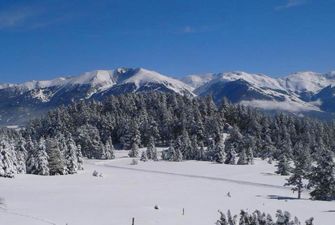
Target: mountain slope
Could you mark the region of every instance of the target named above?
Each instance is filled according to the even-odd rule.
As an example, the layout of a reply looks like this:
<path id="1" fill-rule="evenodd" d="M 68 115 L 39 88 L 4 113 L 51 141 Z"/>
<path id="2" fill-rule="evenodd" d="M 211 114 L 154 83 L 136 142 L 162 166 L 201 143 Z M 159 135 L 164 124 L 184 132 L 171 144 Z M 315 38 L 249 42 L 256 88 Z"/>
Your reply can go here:
<path id="1" fill-rule="evenodd" d="M 330 116 L 335 112 L 335 72 L 323 74 L 311 72 L 302 72 L 293 74 L 286 77 L 276 79 L 262 74 L 252 74 L 244 72 L 212 73 L 201 75 L 191 75 L 178 79 L 163 75 L 157 72 L 139 68 L 117 68 L 113 70 L 98 70 L 71 77 L 60 77 L 55 79 L 42 81 L 31 81 L 20 84 L 0 84 L 0 125 L 22 124 L 31 118 L 42 115 L 47 111 L 61 105 L 66 105 L 76 101 L 88 99 L 96 99 L 100 100 L 111 95 L 118 95 L 126 93 L 148 92 L 155 91 L 181 94 L 192 97 L 212 95 L 215 102 L 220 103 L 224 97 L 234 103 L 239 103 L 269 111 L 283 111 L 298 114 L 315 115 L 319 117 Z"/>
<path id="2" fill-rule="evenodd" d="M 145 92 L 150 91 L 173 92 L 190 96 L 194 96 L 192 92 L 193 88 L 182 82 L 176 79 L 162 75 L 156 72 L 140 68 L 136 69 L 126 68 L 118 68 L 114 70 L 99 70 L 85 73 L 79 76 L 67 77 L 62 77 L 51 80 L 41 81 L 32 81 L 21 84 L 8 84 L 0 85 L 0 125 L 17 124 L 21 124 L 25 122 L 29 119 L 41 115 L 51 109 L 64 104 L 65 105 L 75 101 L 89 99 L 101 99 L 110 95 L 117 95 L 132 92 Z"/>

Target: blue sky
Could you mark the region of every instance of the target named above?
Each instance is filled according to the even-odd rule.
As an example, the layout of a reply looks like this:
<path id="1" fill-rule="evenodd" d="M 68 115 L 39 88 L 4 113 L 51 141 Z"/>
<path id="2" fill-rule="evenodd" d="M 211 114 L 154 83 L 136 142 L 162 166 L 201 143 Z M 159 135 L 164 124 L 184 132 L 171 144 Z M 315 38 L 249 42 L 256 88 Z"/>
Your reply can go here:
<path id="1" fill-rule="evenodd" d="M 185 74 L 241 70 L 249 72 L 263 73 L 274 76 L 282 76 L 293 72 L 311 70 L 319 72 L 326 72 L 335 69 L 335 0 L 187 0 L 98 0 L 21 0 L 0 0 L 0 82 L 19 82 L 35 79 L 47 79 L 63 75 L 74 75 L 97 69 L 110 69 L 121 66 L 132 67 L 142 67 L 155 70 L 165 74 L 180 76 Z"/>

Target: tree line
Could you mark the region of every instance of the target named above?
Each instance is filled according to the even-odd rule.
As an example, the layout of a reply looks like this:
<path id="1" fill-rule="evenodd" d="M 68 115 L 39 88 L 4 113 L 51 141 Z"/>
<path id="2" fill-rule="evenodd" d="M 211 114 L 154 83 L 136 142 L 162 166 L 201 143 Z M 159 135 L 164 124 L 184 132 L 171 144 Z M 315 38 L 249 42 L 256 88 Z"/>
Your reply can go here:
<path id="1" fill-rule="evenodd" d="M 21 131 L 1 130 L 0 158 L 0 175 L 13 174 L 22 172 L 45 175 L 64 174 L 74 173 L 82 167 L 82 157 L 101 159 L 114 159 L 114 147 L 118 149 L 129 149 L 129 157 L 139 157 L 139 147 L 149 147 L 141 156 L 142 159 L 160 159 L 177 161 L 188 160 L 203 160 L 229 164 L 253 164 L 254 156 L 270 161 L 277 160 L 277 173 L 284 175 L 292 174 L 287 185 L 293 185 L 299 194 L 303 187 L 303 179 L 309 179 L 309 188 L 315 188 L 312 196 L 318 199 L 333 199 L 335 194 L 334 167 L 333 155 L 335 144 L 335 123 L 281 114 L 270 116 L 251 108 L 240 105 L 233 105 L 224 99 L 220 105 L 216 105 L 211 97 L 193 98 L 172 93 L 151 92 L 139 94 L 128 94 L 117 96 L 112 96 L 101 102 L 93 101 L 82 101 L 76 102 L 66 107 L 60 107 L 50 112 L 44 117 L 32 121 Z M 155 146 L 170 146 L 159 157 Z M 325 177 L 324 181 L 320 180 L 320 176 Z M 60 165 L 58 169 L 54 169 L 55 165 Z M 316 190 L 320 185 L 322 190 Z"/>

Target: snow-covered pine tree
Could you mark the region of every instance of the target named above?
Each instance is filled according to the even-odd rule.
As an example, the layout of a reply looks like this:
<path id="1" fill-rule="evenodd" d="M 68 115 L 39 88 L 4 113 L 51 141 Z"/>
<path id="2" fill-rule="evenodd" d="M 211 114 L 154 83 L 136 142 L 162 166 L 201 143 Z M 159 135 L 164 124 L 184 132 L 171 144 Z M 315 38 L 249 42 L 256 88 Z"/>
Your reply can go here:
<path id="1" fill-rule="evenodd" d="M 227 164 L 235 165 L 236 163 L 236 153 L 234 149 L 230 149 L 227 153 L 226 155 L 226 159 L 225 159 L 224 163 Z"/>
<path id="2" fill-rule="evenodd" d="M 180 149 L 181 153 L 182 151 L 183 159 L 190 160 L 194 159 L 194 150 L 192 149 L 191 140 L 190 140 L 188 132 L 185 130 L 183 130 L 181 138 L 181 141 L 177 140 L 177 143 L 180 142 L 180 148 L 176 147 L 175 148 L 176 150 Z"/>
<path id="3" fill-rule="evenodd" d="M 300 199 L 302 190 L 303 189 L 305 185 L 304 184 L 303 179 L 306 178 L 309 166 L 310 161 L 306 158 L 308 157 L 307 153 L 308 149 L 305 149 L 303 143 L 299 141 L 294 147 L 295 156 L 293 162 L 294 160 L 294 167 L 291 171 L 291 175 L 287 180 L 287 184 L 286 182 L 285 186 L 292 186 L 292 191 L 295 192 L 295 190 L 298 194 L 298 199 Z"/>
<path id="4" fill-rule="evenodd" d="M 207 160 L 205 149 L 204 144 L 203 142 L 200 142 L 200 147 L 197 154 L 197 160 L 203 161 Z"/>
<path id="5" fill-rule="evenodd" d="M 253 148 L 249 147 L 248 149 L 247 147 L 247 155 L 246 153 L 247 157 L 247 163 L 251 165 L 255 164 L 254 163 L 254 159 Z"/>
<path id="6" fill-rule="evenodd" d="M 224 140 L 222 135 L 220 135 L 219 140 L 216 145 L 215 148 L 215 152 L 213 156 L 213 160 L 218 163 L 224 163 L 225 159 L 225 147 Z"/>
<path id="7" fill-rule="evenodd" d="M 162 159 L 165 160 L 169 161 L 173 161 L 174 155 L 175 155 L 175 151 L 174 146 L 172 142 L 170 142 L 169 148 L 166 150 L 162 152 Z"/>
<path id="8" fill-rule="evenodd" d="M 152 160 L 155 161 L 159 161 L 158 152 L 157 148 L 155 147 L 152 154 Z"/>
<path id="9" fill-rule="evenodd" d="M 227 155 L 226 154 L 226 158 L 224 162 L 226 164 L 235 164 L 236 152 L 240 152 L 243 147 L 242 135 L 239 131 L 238 127 L 234 126 L 230 131 L 229 137 L 227 139 L 225 143 L 225 147 L 224 149 Z"/>
<path id="10" fill-rule="evenodd" d="M 93 126 L 89 124 L 86 124 L 80 127 L 79 127 L 77 131 L 78 135 L 78 142 L 81 146 L 82 154 L 87 157 L 89 158 L 104 159 L 106 156 L 104 147 L 102 147 L 102 142 L 100 136 L 99 131 L 96 126 Z"/>
<path id="11" fill-rule="evenodd" d="M 78 150 L 77 146 L 72 138 L 71 134 L 68 134 L 66 142 L 67 146 L 65 154 L 66 165 L 67 167 L 67 172 L 68 174 L 72 174 L 76 173 L 79 168 L 78 161 Z"/>
<path id="12" fill-rule="evenodd" d="M 66 170 L 64 170 L 66 164 L 65 161 L 64 157 L 61 152 L 58 145 L 57 139 L 52 138 L 48 138 L 46 142 L 46 150 L 48 154 L 49 158 L 48 157 L 49 171 L 50 175 L 62 175 L 66 174 Z"/>
<path id="13" fill-rule="evenodd" d="M 29 149 L 32 145 L 33 146 L 35 147 L 29 152 L 30 154 L 27 161 L 27 173 L 41 175 L 48 175 L 50 174 L 49 165 L 48 159 L 49 159 L 48 155 L 46 151 L 46 146 L 45 139 L 41 137 L 38 143 L 39 144 L 33 144 L 29 141 L 28 145 L 30 146 Z"/>
<path id="14" fill-rule="evenodd" d="M 146 151 L 142 151 L 141 157 L 140 160 L 144 162 L 148 161 L 148 157 L 147 156 Z"/>
<path id="15" fill-rule="evenodd" d="M 321 149 L 318 156 L 316 166 L 313 166 L 312 170 L 309 176 L 309 180 L 308 187 L 312 189 L 310 193 L 312 199 L 321 200 L 325 200 L 329 201 L 331 200 L 335 200 L 335 175 L 334 177 L 335 172 L 334 155 L 332 152 L 325 148 Z"/>
<path id="16" fill-rule="evenodd" d="M 178 136 L 178 137 L 175 143 L 174 144 L 172 159 L 172 161 L 182 161 L 185 157 L 184 158 L 182 150 L 185 150 L 186 146 L 185 148 L 186 145 L 184 141 L 185 139 L 181 137 L 183 136 Z"/>
<path id="17" fill-rule="evenodd" d="M 16 166 L 17 162 L 16 163 L 16 158 L 13 145 L 10 145 L 9 141 L 5 140 L 1 140 L 0 143 L 0 177 L 14 177 L 14 173 L 15 175 L 17 172 Z"/>
<path id="18" fill-rule="evenodd" d="M 194 135 L 191 138 L 191 155 L 190 159 L 195 160 L 200 160 L 202 159 L 198 159 L 199 153 L 199 149 L 197 137 L 198 136 Z"/>
<path id="19" fill-rule="evenodd" d="M 115 159 L 114 148 L 111 137 L 109 137 L 106 142 L 105 147 L 105 158 L 108 159 Z"/>
<path id="20" fill-rule="evenodd" d="M 239 158 L 237 162 L 238 165 L 246 165 L 248 164 L 247 157 L 246 153 L 245 148 L 242 148 L 241 152 L 239 154 Z"/>
<path id="21" fill-rule="evenodd" d="M 282 175 L 282 176 L 286 176 L 289 175 L 289 174 L 291 170 L 290 164 L 285 154 L 282 154 L 280 157 L 278 162 L 276 166 L 277 168 L 276 173 Z"/>
<path id="22" fill-rule="evenodd" d="M 148 144 L 146 151 L 146 152 L 148 159 L 153 159 L 154 155 L 153 157 L 155 150 L 156 152 L 155 142 L 153 136 L 150 136 Z"/>
<path id="23" fill-rule="evenodd" d="M 136 142 L 134 142 L 133 141 L 132 146 L 128 154 L 129 157 L 134 158 L 138 157 L 139 155 L 139 148 Z"/>
<path id="24" fill-rule="evenodd" d="M 83 158 L 81 150 L 81 146 L 79 145 L 77 145 L 77 158 L 78 166 L 78 170 L 82 170 L 84 169 L 83 166 Z"/>
<path id="25" fill-rule="evenodd" d="M 18 142 L 17 140 L 17 145 L 15 145 L 15 150 L 17 161 L 17 172 L 20 173 L 26 173 L 26 165 L 27 155 L 28 155 L 27 151 L 25 147 L 26 143 L 25 139 L 19 133 Z"/>

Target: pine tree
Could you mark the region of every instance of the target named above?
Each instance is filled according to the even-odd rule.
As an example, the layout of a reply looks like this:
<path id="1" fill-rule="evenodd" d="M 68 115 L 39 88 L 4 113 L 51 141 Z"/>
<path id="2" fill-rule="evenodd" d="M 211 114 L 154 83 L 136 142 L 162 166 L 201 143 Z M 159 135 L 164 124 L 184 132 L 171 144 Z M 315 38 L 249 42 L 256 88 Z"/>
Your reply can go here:
<path id="1" fill-rule="evenodd" d="M 152 156 L 152 160 L 155 161 L 159 161 L 158 153 L 157 148 L 154 148 Z"/>
<path id="2" fill-rule="evenodd" d="M 151 136 L 149 139 L 149 141 L 146 152 L 148 159 L 153 159 L 154 156 L 152 155 L 156 154 L 153 152 L 157 151 L 155 146 L 155 142 L 153 137 Z"/>
<path id="3" fill-rule="evenodd" d="M 190 159 L 195 160 L 202 160 L 200 159 L 199 158 L 199 150 L 198 141 L 196 135 L 193 135 L 191 139 L 191 155 Z"/>
<path id="4" fill-rule="evenodd" d="M 206 160 L 213 161 L 215 161 L 215 151 L 216 147 L 215 142 L 213 138 L 209 138 L 208 141 L 208 145 L 207 149 Z"/>
<path id="5" fill-rule="evenodd" d="M 68 174 L 72 174 L 76 173 L 79 168 L 78 163 L 78 154 L 77 156 L 78 151 L 77 146 L 72 138 L 73 137 L 69 134 L 68 133 L 67 140 L 67 146 L 65 154 L 66 165 L 67 167 L 67 172 Z"/>
<path id="6" fill-rule="evenodd" d="M 105 147 L 105 158 L 108 159 L 115 159 L 114 148 L 111 137 L 110 136 L 106 142 Z"/>
<path id="7" fill-rule="evenodd" d="M 276 173 L 281 175 L 284 176 L 289 175 L 291 169 L 290 166 L 289 162 L 286 157 L 284 153 L 283 155 L 280 156 L 278 163 L 276 166 L 277 168 Z"/>
<path id="8" fill-rule="evenodd" d="M 24 138 L 23 138 L 21 134 L 20 134 L 17 145 L 15 147 L 16 156 L 17 160 L 17 172 L 20 173 L 26 173 L 26 162 L 28 153 L 25 147 L 26 146 L 26 142 Z"/>
<path id="9" fill-rule="evenodd" d="M 239 154 L 239 158 L 237 162 L 238 165 L 246 165 L 248 164 L 247 159 L 247 157 L 245 149 L 243 148 L 241 152 Z"/>
<path id="10" fill-rule="evenodd" d="M 176 151 L 178 148 L 182 152 L 183 158 L 183 159 L 190 160 L 194 159 L 194 149 L 193 151 L 191 141 L 190 139 L 187 131 L 185 130 L 184 130 L 181 137 L 180 141 L 178 140 L 177 139 L 177 143 L 180 142 L 180 148 L 176 147 Z"/>
<path id="11" fill-rule="evenodd" d="M 49 138 L 48 140 L 47 138 L 47 145 L 46 143 L 47 148 L 47 152 L 49 156 L 48 161 L 49 167 L 49 171 L 50 175 L 62 175 L 66 174 L 65 166 L 65 162 L 64 157 L 61 152 L 59 148 L 58 143 L 56 139 Z"/>
<path id="12" fill-rule="evenodd" d="M 225 159 L 224 163 L 227 164 L 235 165 L 236 157 L 236 153 L 234 149 L 230 149 L 226 155 L 226 159 Z"/>
<path id="13" fill-rule="evenodd" d="M 130 156 L 128 157 L 135 158 L 139 156 L 139 148 L 136 142 L 133 142 L 132 146 L 128 154 Z"/>
<path id="14" fill-rule="evenodd" d="M 224 140 L 222 136 L 223 135 L 220 135 L 219 140 L 215 147 L 215 153 L 213 157 L 214 161 L 218 163 L 224 163 L 225 159 L 225 149 Z"/>
<path id="15" fill-rule="evenodd" d="M 311 172 L 309 176 L 309 180 L 308 187 L 314 189 L 310 193 L 312 199 L 321 200 L 325 200 L 329 201 L 335 199 L 335 176 L 334 178 L 335 171 L 334 156 L 332 152 L 326 149 L 321 149 L 317 161 L 317 165 L 313 167 Z"/>
<path id="16" fill-rule="evenodd" d="M 229 137 L 227 138 L 225 146 L 225 151 L 227 155 L 226 157 L 225 164 L 235 164 L 236 152 L 241 152 L 241 150 L 243 147 L 242 135 L 241 134 L 236 126 L 234 126 L 230 131 Z"/>
<path id="17" fill-rule="evenodd" d="M 207 159 L 205 149 L 203 142 L 201 142 L 200 145 L 200 147 L 197 154 L 197 160 L 204 161 Z"/>
<path id="18" fill-rule="evenodd" d="M 302 143 L 303 142 L 297 142 L 294 148 L 296 155 L 294 159 L 294 167 L 291 172 L 292 172 L 291 176 L 287 179 L 287 184 L 286 182 L 285 186 L 293 186 L 292 189 L 293 192 L 297 191 L 298 195 L 298 199 L 300 199 L 302 190 L 305 186 L 303 180 L 307 175 L 307 173 L 309 166 L 309 162 L 307 158 L 308 157 L 306 151 L 307 151 Z"/>
<path id="19" fill-rule="evenodd" d="M 13 146 L 10 145 L 8 141 L 4 140 L 1 140 L 0 145 L 0 177 L 7 177 L 12 178 L 17 171 L 15 166 L 17 162 L 16 161 L 15 154 L 14 156 Z"/>
<path id="20" fill-rule="evenodd" d="M 255 164 L 254 163 L 254 157 L 253 150 L 250 146 L 247 150 L 247 163 L 251 165 Z"/>
<path id="21" fill-rule="evenodd" d="M 179 136 L 174 144 L 172 159 L 172 161 L 177 161 L 177 162 L 181 161 L 185 158 L 183 154 L 182 150 L 185 150 L 187 146 L 188 143 L 185 143 L 185 139 L 182 138 L 182 136 Z"/>
<path id="22" fill-rule="evenodd" d="M 78 170 L 82 170 L 84 169 L 83 166 L 83 157 L 81 151 L 81 146 L 79 145 L 77 145 L 77 156 L 78 166 Z"/>
<path id="23" fill-rule="evenodd" d="M 146 151 L 143 151 L 141 155 L 141 156 L 140 160 L 144 162 L 148 161 L 148 157 L 147 156 Z"/>
<path id="24" fill-rule="evenodd" d="M 49 165 L 48 159 L 49 159 L 48 155 L 46 151 L 46 144 L 44 138 L 41 138 L 38 144 L 27 143 L 31 146 L 29 148 L 33 147 L 33 149 L 30 149 L 30 154 L 27 161 L 27 173 L 41 175 L 48 175 L 50 174 Z"/>

